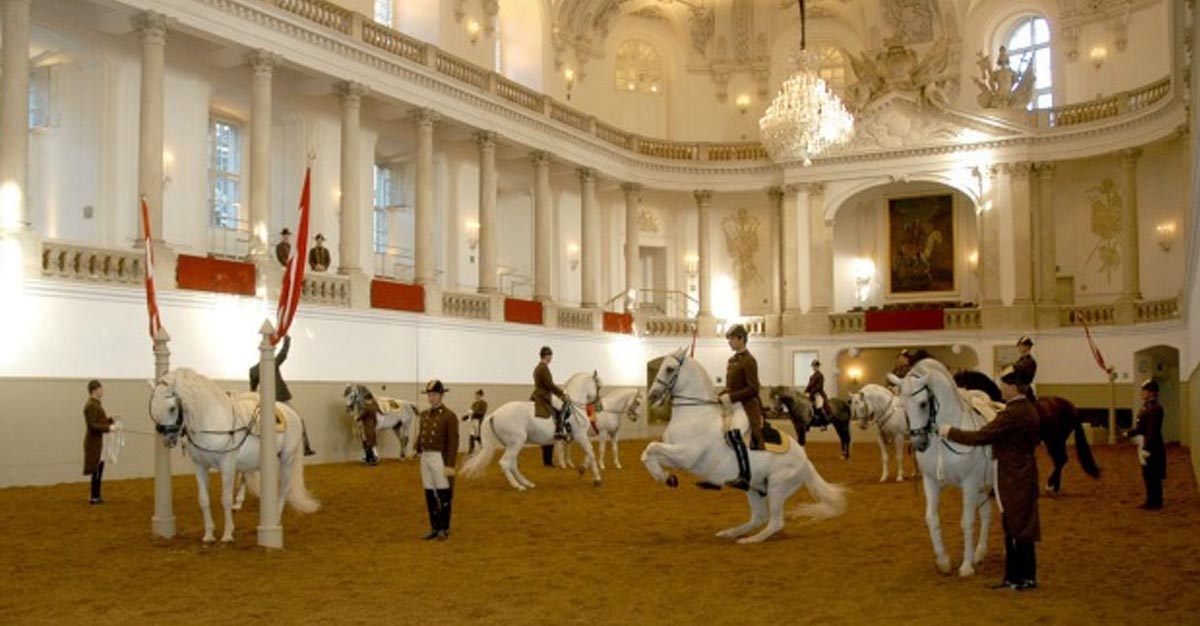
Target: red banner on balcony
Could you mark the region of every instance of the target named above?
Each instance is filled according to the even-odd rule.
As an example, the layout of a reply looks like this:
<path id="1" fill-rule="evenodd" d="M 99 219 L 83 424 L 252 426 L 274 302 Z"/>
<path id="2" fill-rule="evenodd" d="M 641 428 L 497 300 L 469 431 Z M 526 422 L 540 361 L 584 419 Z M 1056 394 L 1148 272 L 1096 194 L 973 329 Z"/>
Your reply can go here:
<path id="1" fill-rule="evenodd" d="M 925 309 L 921 310 L 894 310 L 866 311 L 865 316 L 865 331 L 870 332 L 904 331 L 919 330 L 940 330 L 944 328 L 944 315 L 942 309 Z"/>
<path id="2" fill-rule="evenodd" d="M 424 294 L 423 285 L 412 285 L 391 281 L 374 279 L 371 284 L 370 303 L 372 308 L 377 308 L 421 313 L 425 311 Z"/>
<path id="3" fill-rule="evenodd" d="M 199 257 L 179 254 L 176 269 L 176 279 L 178 288 L 250 296 L 254 296 L 256 292 L 256 269 L 253 263 L 209 257 Z"/>
<path id="4" fill-rule="evenodd" d="M 629 313 L 616 313 L 607 311 L 603 313 L 603 330 L 606 332 L 628 334 L 633 334 L 633 316 Z"/>
<path id="5" fill-rule="evenodd" d="M 520 299 L 506 298 L 504 309 L 505 321 L 519 323 L 539 325 L 543 324 L 543 307 L 541 302 Z"/>

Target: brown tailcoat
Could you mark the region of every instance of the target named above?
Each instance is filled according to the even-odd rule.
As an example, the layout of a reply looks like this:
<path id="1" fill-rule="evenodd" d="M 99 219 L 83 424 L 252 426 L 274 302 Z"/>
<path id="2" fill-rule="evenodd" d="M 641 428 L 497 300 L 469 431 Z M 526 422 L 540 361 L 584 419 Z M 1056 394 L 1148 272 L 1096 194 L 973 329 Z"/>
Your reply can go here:
<path id="1" fill-rule="evenodd" d="M 540 361 L 533 372 L 535 389 L 529 398 L 534 402 L 535 417 L 551 417 L 554 412 L 551 397 L 556 396 L 563 400 L 565 394 L 561 387 L 555 384 L 548 365 Z"/>
<path id="2" fill-rule="evenodd" d="M 83 410 L 86 429 L 84 441 L 84 460 L 83 475 L 92 475 L 101 461 L 103 441 L 103 435 L 110 430 L 113 420 L 107 416 L 99 400 L 89 397 Z"/>
<path id="3" fill-rule="evenodd" d="M 442 405 L 435 408 L 426 409 L 420 413 L 420 426 L 416 450 L 418 454 L 429 451 L 442 453 L 445 468 L 455 468 L 459 443 L 457 416 L 448 407 Z"/>
<path id="4" fill-rule="evenodd" d="M 471 411 L 471 418 L 481 420 L 487 414 L 488 404 L 485 400 L 477 400 L 472 403 L 470 411 Z"/>
<path id="5" fill-rule="evenodd" d="M 379 407 L 374 398 L 370 398 L 364 401 L 362 411 L 358 419 L 362 423 L 363 435 L 363 440 L 368 446 L 373 447 L 377 445 L 377 432 Z"/>
<path id="6" fill-rule="evenodd" d="M 820 396 L 824 401 L 824 406 L 828 408 L 828 397 L 825 393 L 824 388 L 824 377 L 822 372 L 818 371 L 814 371 L 810 376 L 810 378 L 805 389 L 805 393 L 809 396 L 810 400 L 815 401 L 816 396 Z"/>
<path id="7" fill-rule="evenodd" d="M 952 427 L 947 438 L 956 443 L 971 445 L 990 445 L 998 467 L 997 485 L 1003 512 L 1003 524 L 1005 532 L 1022 541 L 1040 541 L 1040 523 L 1038 509 L 1039 486 L 1035 452 L 1039 441 L 1039 419 L 1035 406 L 1023 396 L 1009 401 L 1004 409 L 999 412 L 994 420 L 978 431 L 966 431 Z"/>
<path id="8" fill-rule="evenodd" d="M 726 389 L 731 402 L 741 402 L 749 420 L 752 436 L 752 443 L 755 448 L 761 447 L 761 441 L 763 421 L 763 414 L 760 396 L 761 387 L 758 376 L 756 359 L 746 349 L 730 357 L 727 363 L 726 378 Z"/>
<path id="9" fill-rule="evenodd" d="M 1144 439 L 1143 449 L 1150 454 L 1146 461 L 1147 471 L 1156 472 L 1152 475 L 1162 479 L 1166 478 L 1166 466 L 1165 445 L 1162 433 L 1162 427 L 1164 416 L 1163 408 L 1156 399 L 1151 399 L 1144 404 L 1137 415 L 1135 426 L 1129 433 L 1130 436 L 1137 435 L 1142 435 Z"/>

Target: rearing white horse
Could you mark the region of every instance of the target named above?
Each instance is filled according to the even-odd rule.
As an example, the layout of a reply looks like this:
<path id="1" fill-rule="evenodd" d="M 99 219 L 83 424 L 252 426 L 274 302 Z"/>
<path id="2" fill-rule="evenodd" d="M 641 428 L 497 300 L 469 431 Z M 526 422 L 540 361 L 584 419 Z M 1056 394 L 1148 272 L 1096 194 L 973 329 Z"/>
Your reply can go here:
<path id="1" fill-rule="evenodd" d="M 943 573 L 950 573 L 951 563 L 943 542 L 938 509 L 941 489 L 947 484 L 956 485 L 962 490 L 963 503 L 961 525 L 964 537 L 964 555 L 959 571 L 960 576 L 970 576 L 985 556 L 992 512 L 987 492 L 992 485 L 993 469 L 990 457 L 990 446 L 964 446 L 947 441 L 937 434 L 938 425 L 945 424 L 967 430 L 978 430 L 986 419 L 972 408 L 969 397 L 959 392 L 949 371 L 939 362 L 929 357 L 916 363 L 903 380 L 889 373 L 889 379 L 900 388 L 899 398 L 905 412 L 918 463 L 922 473 L 926 507 L 925 517 L 939 570 Z M 977 545 L 973 539 L 975 517 L 978 510 L 981 521 Z"/>
<path id="2" fill-rule="evenodd" d="M 686 470 L 713 484 L 720 484 L 739 475 L 734 450 L 727 445 L 722 411 L 710 378 L 698 362 L 686 356 L 686 349 L 680 349 L 665 357 L 649 393 L 649 401 L 657 405 L 671 402 L 672 414 L 662 442 L 650 442 L 640 458 L 652 477 L 672 487 L 678 486 L 678 478 L 663 471 L 665 466 Z M 819 503 L 801 505 L 794 513 L 819 518 L 832 518 L 845 512 L 846 502 L 842 487 L 828 483 L 821 477 L 801 446 L 788 436 L 783 434 L 786 450 L 780 452 L 750 451 L 751 487 L 747 494 L 752 518 L 744 524 L 718 532 L 717 537 L 738 538 L 739 543 L 761 542 L 782 529 L 784 509 L 787 499 L 803 485 Z M 740 403 L 735 405 L 730 427 L 747 434 L 749 421 Z M 744 535 L 765 524 L 759 532 L 750 536 Z"/>
<path id="3" fill-rule="evenodd" d="M 888 445 L 894 445 L 896 465 L 896 482 L 904 482 L 904 446 L 908 432 L 906 417 L 898 397 L 885 387 L 875 384 L 867 384 L 858 392 L 850 394 L 851 413 L 861 429 L 866 430 L 872 422 L 878 426 L 878 442 L 881 454 L 882 473 L 879 482 L 886 482 L 889 476 L 888 467 Z"/>
<path id="4" fill-rule="evenodd" d="M 535 417 L 533 401 L 512 401 L 506 403 L 485 418 L 481 426 L 482 444 L 480 449 L 466 459 L 461 474 L 468 479 L 480 474 L 491 460 L 497 447 L 505 448 L 499 462 L 510 484 L 520 492 L 536 486 L 519 471 L 517 462 L 520 451 L 526 444 L 545 445 L 555 444 L 553 419 Z M 588 437 L 589 421 L 580 404 L 571 404 L 567 420 L 573 439 L 583 450 L 586 458 L 584 466 L 579 468 L 581 475 L 589 466 L 593 473 L 593 484 L 599 486 L 601 482 L 599 468 Z M 574 401 L 585 405 L 597 401 L 601 384 L 597 372 L 576 374 L 569 378 L 563 386 L 564 393 Z M 560 409 L 561 401 L 553 396 L 552 402 L 556 411 Z"/>
<path id="5" fill-rule="evenodd" d="M 180 368 L 169 372 L 151 385 L 150 414 L 157 430 L 163 434 L 169 447 L 174 447 L 181 437 L 187 439 L 187 453 L 192 457 L 198 486 L 198 499 L 204 518 L 204 543 L 214 542 L 214 524 L 209 503 L 208 476 L 209 469 L 219 469 L 222 477 L 222 500 L 225 516 L 222 542 L 232 542 L 234 527 L 232 513 L 235 472 L 257 471 L 260 461 L 259 447 L 261 424 L 265 421 L 276 434 L 280 460 L 280 515 L 285 501 L 301 512 L 310 513 L 319 509 L 319 503 L 306 489 L 304 479 L 302 425 L 300 417 L 287 404 L 275 403 L 276 409 L 284 419 L 284 432 L 277 432 L 274 418 L 257 419 L 259 397 L 257 393 L 226 394 L 214 382 L 187 368 Z"/>

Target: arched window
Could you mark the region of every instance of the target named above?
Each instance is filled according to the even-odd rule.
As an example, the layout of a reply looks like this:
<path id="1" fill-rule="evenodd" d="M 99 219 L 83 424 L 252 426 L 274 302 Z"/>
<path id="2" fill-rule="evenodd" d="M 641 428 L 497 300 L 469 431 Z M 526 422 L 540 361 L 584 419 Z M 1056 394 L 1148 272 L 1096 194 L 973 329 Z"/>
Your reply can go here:
<path id="1" fill-rule="evenodd" d="M 388 27 L 392 26 L 393 13 L 392 6 L 392 0 L 374 0 L 374 21 Z"/>
<path id="2" fill-rule="evenodd" d="M 846 58 L 839 49 L 831 46 L 821 47 L 819 54 L 819 75 L 826 83 L 831 92 L 839 95 L 843 94 L 846 84 Z"/>
<path id="3" fill-rule="evenodd" d="M 1027 67 L 1033 67 L 1035 74 L 1034 94 L 1029 109 L 1053 107 L 1051 54 L 1050 45 L 1050 30 L 1047 20 L 1040 16 L 1032 15 L 1020 19 L 1014 26 L 1006 40 L 1006 45 L 1009 58 L 1009 67 L 1015 72 L 1019 73 Z"/>
<path id="4" fill-rule="evenodd" d="M 616 56 L 614 80 L 616 89 L 620 91 L 654 93 L 662 93 L 664 88 L 663 81 L 663 68 L 661 56 L 653 46 L 641 40 L 628 40 L 618 46 Z"/>

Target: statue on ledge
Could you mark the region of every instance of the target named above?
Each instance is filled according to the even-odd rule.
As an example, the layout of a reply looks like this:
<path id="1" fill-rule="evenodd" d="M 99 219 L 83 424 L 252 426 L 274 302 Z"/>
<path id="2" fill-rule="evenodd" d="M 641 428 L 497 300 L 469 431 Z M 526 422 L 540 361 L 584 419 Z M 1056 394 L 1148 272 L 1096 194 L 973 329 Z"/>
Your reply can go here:
<path id="1" fill-rule="evenodd" d="M 959 80 L 956 73 L 950 70 L 950 42 L 946 39 L 939 39 L 921 59 L 913 49 L 904 45 L 898 36 L 886 39 L 884 48 L 873 53 L 865 52 L 860 55 L 849 54 L 848 58 L 858 80 L 846 88 L 846 105 L 855 112 L 860 112 L 871 103 L 893 91 L 915 93 L 921 104 L 941 108 L 948 106 L 957 96 Z"/>
<path id="2" fill-rule="evenodd" d="M 331 256 L 329 250 L 324 247 L 323 243 L 325 239 L 323 234 L 318 233 L 315 238 L 315 243 L 313 248 L 309 251 L 308 258 L 308 262 L 312 270 L 319 272 L 325 272 L 331 263 Z"/>
<path id="3" fill-rule="evenodd" d="M 1010 60 L 1006 47 L 1001 46 L 998 53 L 995 68 L 991 68 L 991 56 L 983 52 L 977 54 L 977 63 L 981 71 L 981 76 L 973 79 L 981 91 L 977 98 L 978 103 L 985 109 L 1025 109 L 1032 99 L 1035 76 L 1032 63 L 1022 59 L 1023 70 L 1019 72 L 1013 70 L 1010 65 Z"/>

